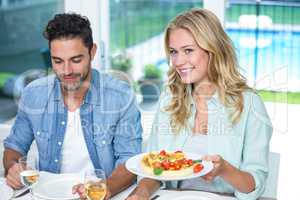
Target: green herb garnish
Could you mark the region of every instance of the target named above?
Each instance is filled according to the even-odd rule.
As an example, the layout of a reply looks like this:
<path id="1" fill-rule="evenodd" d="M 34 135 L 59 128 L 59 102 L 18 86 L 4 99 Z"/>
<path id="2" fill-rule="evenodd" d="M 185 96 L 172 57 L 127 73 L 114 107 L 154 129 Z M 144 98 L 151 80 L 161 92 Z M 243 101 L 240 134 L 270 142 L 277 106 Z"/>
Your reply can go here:
<path id="1" fill-rule="evenodd" d="M 161 175 L 163 171 L 163 168 L 154 168 L 153 173 L 156 175 Z"/>

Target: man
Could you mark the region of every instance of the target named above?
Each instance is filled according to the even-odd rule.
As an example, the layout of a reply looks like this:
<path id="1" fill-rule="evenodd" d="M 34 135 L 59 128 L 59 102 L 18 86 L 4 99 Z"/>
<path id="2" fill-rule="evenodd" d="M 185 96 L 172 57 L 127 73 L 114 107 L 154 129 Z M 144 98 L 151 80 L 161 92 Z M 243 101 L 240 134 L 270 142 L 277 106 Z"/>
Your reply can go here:
<path id="1" fill-rule="evenodd" d="M 18 113 L 10 134 L 4 141 L 4 166 L 6 170 L 7 183 L 14 188 L 22 187 L 19 178 L 20 168 L 17 162 L 20 157 L 26 155 L 34 139 L 38 149 L 40 170 L 58 173 L 82 172 L 89 169 L 103 169 L 108 177 L 107 182 L 109 191 L 107 197 L 114 195 L 132 184 L 137 177 L 126 170 L 124 163 L 128 158 L 141 152 L 141 138 L 142 130 L 140 120 L 140 114 L 136 106 L 134 94 L 128 85 L 107 75 L 101 74 L 90 67 L 96 51 L 96 46 L 93 42 L 89 20 L 77 14 L 57 14 L 48 24 L 43 35 L 48 39 L 53 69 L 55 75 L 35 81 L 28 86 L 24 91 L 21 98 Z"/>

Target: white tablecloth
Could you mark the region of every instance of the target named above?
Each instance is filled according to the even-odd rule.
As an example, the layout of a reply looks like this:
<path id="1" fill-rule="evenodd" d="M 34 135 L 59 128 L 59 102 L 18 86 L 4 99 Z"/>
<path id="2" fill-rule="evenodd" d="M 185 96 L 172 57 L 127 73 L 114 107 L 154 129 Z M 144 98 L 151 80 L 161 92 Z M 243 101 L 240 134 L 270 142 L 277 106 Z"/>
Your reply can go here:
<path id="1" fill-rule="evenodd" d="M 156 199 L 159 200 L 207 200 L 238 200 L 234 197 L 230 196 L 217 195 L 212 193 L 199 191 L 185 191 L 165 190 L 159 190 L 152 196 L 159 195 L 159 198 Z M 135 184 L 124 191 L 112 198 L 112 200 L 124 200 L 133 190 L 136 186 Z M 31 200 L 31 198 L 29 194 L 26 195 L 16 199 L 17 200 Z M 259 200 L 273 200 L 275 199 L 262 198 Z M 0 199 L 3 200 L 9 200 L 7 199 L 2 199 L 4 195 L 0 195 Z M 1 180 L 3 184 L 4 178 L 0 177 L 0 182 Z M 38 199 L 34 198 L 37 200 L 40 200 Z"/>
<path id="2" fill-rule="evenodd" d="M 159 199 L 158 197 L 157 200 L 196 200 L 235 200 L 237 199 L 233 197 L 223 196 L 217 195 L 206 192 L 190 191 L 177 191 L 171 190 L 173 191 L 165 190 L 159 190 L 152 196 L 159 195 Z M 121 193 L 112 198 L 112 200 L 124 200 L 131 192 L 135 187 L 135 185 L 129 188 Z M 26 195 L 15 200 L 31 200 L 30 196 Z"/>

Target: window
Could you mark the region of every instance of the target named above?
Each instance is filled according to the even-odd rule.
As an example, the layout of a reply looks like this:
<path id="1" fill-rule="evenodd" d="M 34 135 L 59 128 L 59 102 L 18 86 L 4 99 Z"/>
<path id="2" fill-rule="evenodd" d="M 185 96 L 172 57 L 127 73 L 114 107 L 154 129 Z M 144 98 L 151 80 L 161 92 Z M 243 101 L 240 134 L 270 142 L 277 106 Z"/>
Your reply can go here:
<path id="1" fill-rule="evenodd" d="M 35 77 L 40 77 L 49 66 L 49 62 L 43 56 L 43 54 L 48 45 L 42 34 L 44 28 L 49 19 L 57 12 L 63 12 L 63 0 L 50 0 L 46 1 L 32 0 L 1 0 L 0 15 L 1 32 L 0 33 L 0 102 L 1 106 L 0 111 L 0 123 L 15 115 L 16 111 L 16 104 L 14 100 L 14 96 L 18 96 L 25 84 Z M 22 80 L 27 74 L 27 79 Z"/>

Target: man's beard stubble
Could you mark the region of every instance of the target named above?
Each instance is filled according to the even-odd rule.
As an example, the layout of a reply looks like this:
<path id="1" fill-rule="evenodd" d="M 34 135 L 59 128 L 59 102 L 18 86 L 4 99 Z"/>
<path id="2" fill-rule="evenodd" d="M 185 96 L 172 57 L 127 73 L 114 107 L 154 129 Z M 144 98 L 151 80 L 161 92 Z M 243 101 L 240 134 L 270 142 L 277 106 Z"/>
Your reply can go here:
<path id="1" fill-rule="evenodd" d="M 89 75 L 91 68 L 92 67 L 89 67 L 87 73 L 82 75 L 80 73 L 76 73 L 70 74 L 70 76 L 79 77 L 80 77 L 79 81 L 71 84 L 70 83 L 66 84 L 63 80 L 64 80 L 63 76 L 64 76 L 63 74 L 59 75 L 57 75 L 62 87 L 63 87 L 64 90 L 68 92 L 74 92 L 80 89 L 80 88 L 85 85 L 83 85 L 84 81 L 86 81 Z"/>

